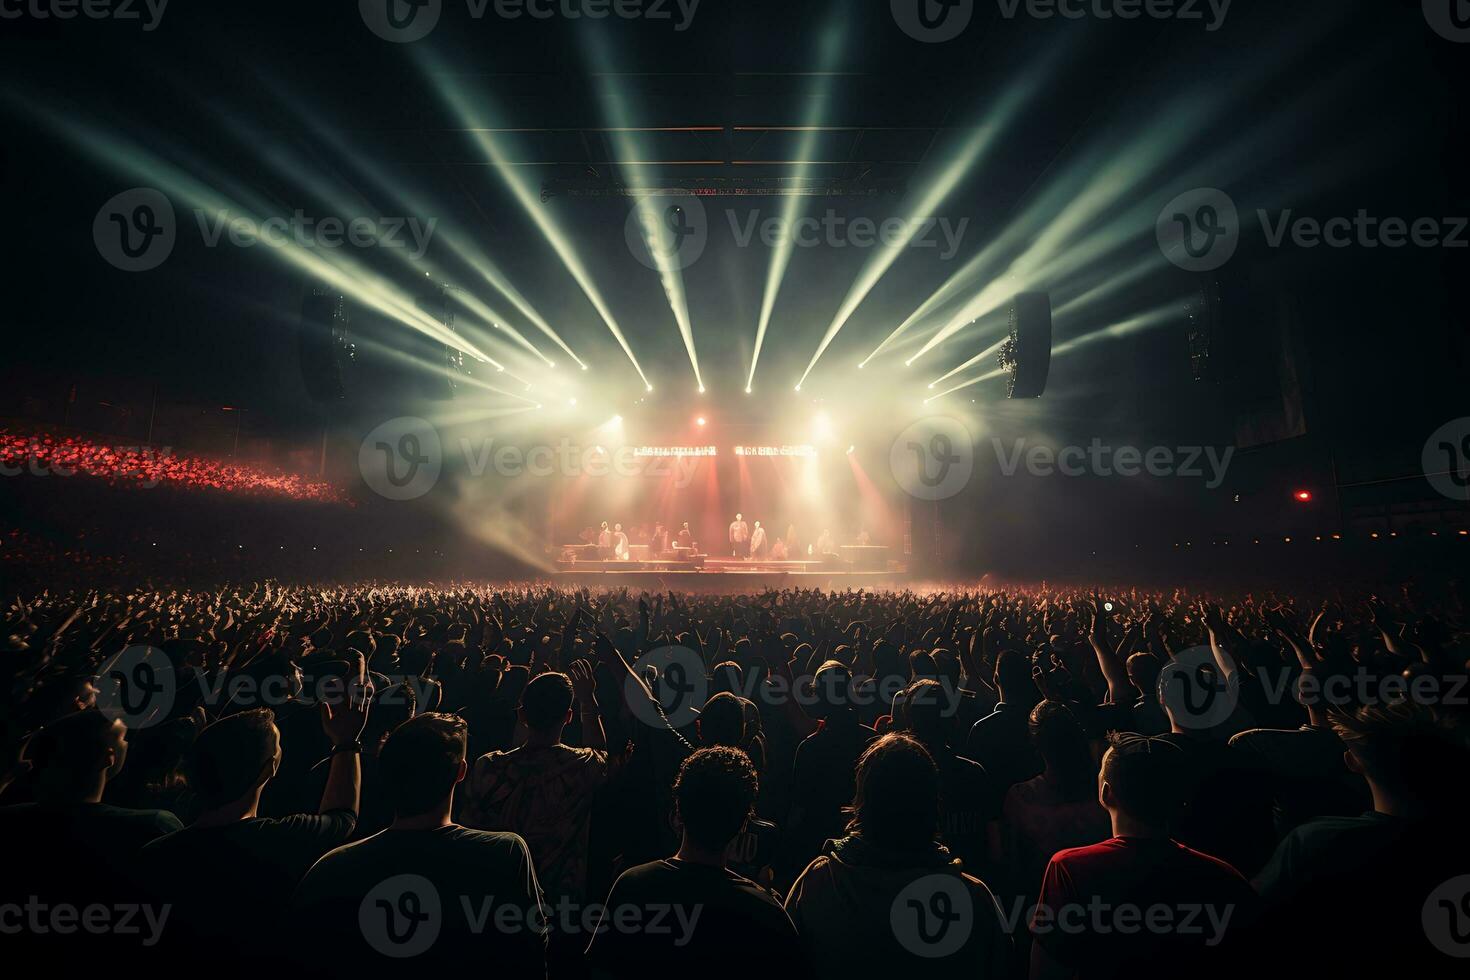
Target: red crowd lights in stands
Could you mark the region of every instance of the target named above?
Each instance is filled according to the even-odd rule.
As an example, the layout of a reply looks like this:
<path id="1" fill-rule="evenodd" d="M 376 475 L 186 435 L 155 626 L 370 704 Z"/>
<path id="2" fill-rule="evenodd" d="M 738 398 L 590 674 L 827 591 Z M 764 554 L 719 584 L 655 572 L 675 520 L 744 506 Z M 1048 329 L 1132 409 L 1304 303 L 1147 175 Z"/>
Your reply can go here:
<path id="1" fill-rule="evenodd" d="M 344 503 L 349 499 L 343 491 L 325 482 L 315 482 L 297 474 L 274 472 L 255 466 L 178 455 L 169 450 L 149 447 L 113 447 L 76 437 L 59 437 L 47 434 L 23 435 L 0 430 L 0 472 L 16 475 L 24 474 L 66 476 L 77 474 L 103 479 L 115 485 L 147 488 L 164 485 L 177 488 L 282 497 L 325 502 Z"/>

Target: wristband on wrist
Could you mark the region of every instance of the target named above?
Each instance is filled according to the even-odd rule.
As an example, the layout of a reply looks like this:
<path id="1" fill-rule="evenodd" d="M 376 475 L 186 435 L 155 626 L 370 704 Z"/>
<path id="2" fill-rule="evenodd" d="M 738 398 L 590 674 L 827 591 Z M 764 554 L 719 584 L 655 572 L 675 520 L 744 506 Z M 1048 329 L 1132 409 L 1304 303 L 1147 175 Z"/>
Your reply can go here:
<path id="1" fill-rule="evenodd" d="M 363 747 L 360 740 L 352 741 L 333 745 L 330 751 L 331 756 L 343 753 L 351 753 L 360 754 Z"/>

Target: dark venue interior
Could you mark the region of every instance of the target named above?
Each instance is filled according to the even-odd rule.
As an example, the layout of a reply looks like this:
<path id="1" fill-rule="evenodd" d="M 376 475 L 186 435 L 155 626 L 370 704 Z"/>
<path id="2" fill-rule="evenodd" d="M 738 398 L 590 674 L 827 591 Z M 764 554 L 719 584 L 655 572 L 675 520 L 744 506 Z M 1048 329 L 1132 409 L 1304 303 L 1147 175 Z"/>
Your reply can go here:
<path id="1" fill-rule="evenodd" d="M 0 952 L 8 963 L 255 976 L 476 971 L 553 980 L 721 976 L 1052 978 L 1461 976 L 1470 953 L 1470 852 L 1462 787 L 1470 773 L 1470 362 L 1467 0 L 328 0 L 0 0 L 0 179 L 11 220 L 0 370 L 0 843 Z"/>

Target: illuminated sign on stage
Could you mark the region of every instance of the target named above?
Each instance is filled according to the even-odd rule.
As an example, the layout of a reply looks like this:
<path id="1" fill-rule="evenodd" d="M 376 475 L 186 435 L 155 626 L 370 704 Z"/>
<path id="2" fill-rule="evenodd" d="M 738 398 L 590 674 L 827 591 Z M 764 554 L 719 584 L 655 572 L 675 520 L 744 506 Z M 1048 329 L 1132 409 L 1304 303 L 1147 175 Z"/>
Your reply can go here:
<path id="1" fill-rule="evenodd" d="M 679 458 L 702 457 L 714 457 L 718 455 L 717 448 L 713 446 L 675 447 L 643 446 L 634 449 L 634 456 L 640 458 Z"/>
<path id="2" fill-rule="evenodd" d="M 773 457 L 806 458 L 815 458 L 817 454 L 815 447 L 808 445 L 784 445 L 782 446 L 737 446 L 734 450 L 735 455 L 740 456 Z"/>

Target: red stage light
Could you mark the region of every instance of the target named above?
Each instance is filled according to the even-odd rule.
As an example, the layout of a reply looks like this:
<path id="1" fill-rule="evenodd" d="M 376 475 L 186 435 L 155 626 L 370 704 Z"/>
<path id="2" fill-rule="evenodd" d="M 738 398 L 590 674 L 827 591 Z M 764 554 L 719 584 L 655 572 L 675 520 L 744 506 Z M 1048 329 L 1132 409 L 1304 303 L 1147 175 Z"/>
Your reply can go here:
<path id="1" fill-rule="evenodd" d="M 1312 492 L 1309 490 L 1302 489 L 1295 492 L 1294 496 L 1297 501 L 1304 503 L 1311 502 L 1314 496 Z"/>

